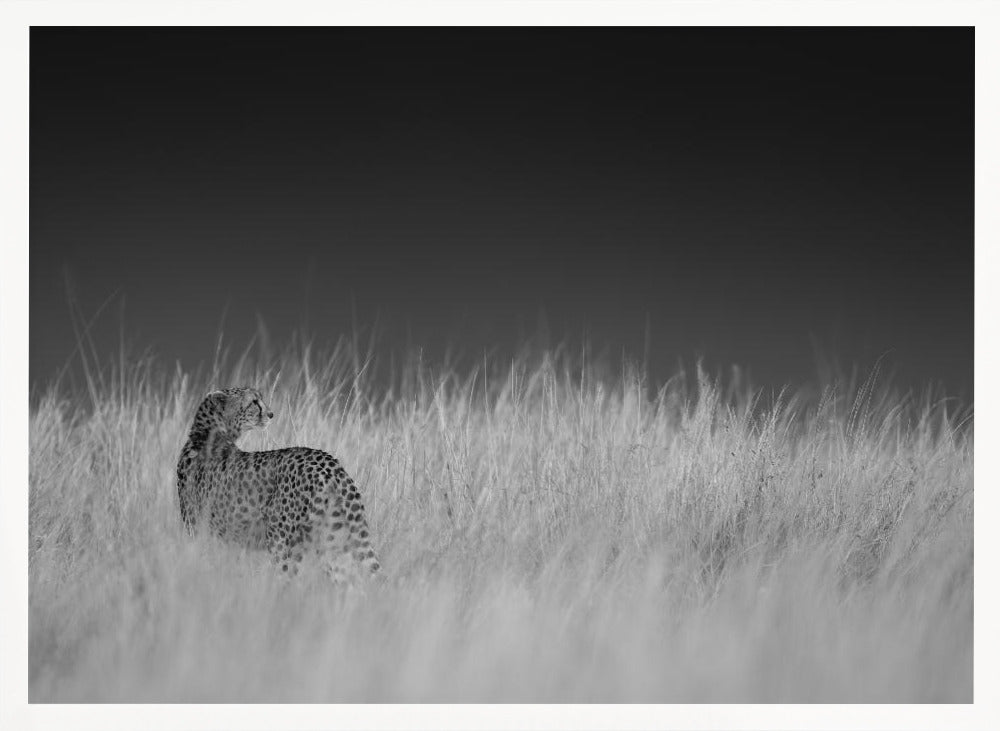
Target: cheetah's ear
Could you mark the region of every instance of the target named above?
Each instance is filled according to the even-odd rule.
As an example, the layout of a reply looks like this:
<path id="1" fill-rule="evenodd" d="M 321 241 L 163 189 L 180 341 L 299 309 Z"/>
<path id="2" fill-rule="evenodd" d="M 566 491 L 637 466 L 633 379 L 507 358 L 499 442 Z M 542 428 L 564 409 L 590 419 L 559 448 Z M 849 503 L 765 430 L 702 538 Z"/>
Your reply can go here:
<path id="1" fill-rule="evenodd" d="M 203 399 L 216 398 L 224 398 L 226 395 L 225 391 L 221 390 L 216 390 L 207 394 Z"/>

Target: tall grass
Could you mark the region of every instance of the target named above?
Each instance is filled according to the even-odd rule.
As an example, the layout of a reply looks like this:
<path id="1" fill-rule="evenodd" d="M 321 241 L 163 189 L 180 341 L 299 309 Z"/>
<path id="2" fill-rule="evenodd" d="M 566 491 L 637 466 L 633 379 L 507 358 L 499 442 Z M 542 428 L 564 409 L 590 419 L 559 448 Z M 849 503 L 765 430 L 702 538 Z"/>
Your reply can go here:
<path id="1" fill-rule="evenodd" d="M 110 378 L 92 379 L 88 399 L 73 406 L 53 389 L 37 396 L 30 413 L 30 701 L 191 702 L 405 701 L 644 702 L 971 702 L 972 698 L 973 607 L 973 428 L 942 405 L 880 395 L 870 382 L 857 389 L 829 390 L 819 399 L 726 390 L 702 373 L 655 388 L 627 369 L 615 376 L 550 352 L 464 375 L 411 363 L 379 386 L 356 348 L 345 347 L 321 358 L 305 350 L 265 369 L 242 357 L 232 369 L 201 376 L 122 362 Z M 271 395 L 276 418 L 269 430 L 246 437 L 246 450 L 308 444 L 337 454 L 362 488 L 387 580 L 356 592 L 341 592 L 310 573 L 288 582 L 264 556 L 181 530 L 172 472 L 195 406 L 206 389 L 251 382 Z"/>

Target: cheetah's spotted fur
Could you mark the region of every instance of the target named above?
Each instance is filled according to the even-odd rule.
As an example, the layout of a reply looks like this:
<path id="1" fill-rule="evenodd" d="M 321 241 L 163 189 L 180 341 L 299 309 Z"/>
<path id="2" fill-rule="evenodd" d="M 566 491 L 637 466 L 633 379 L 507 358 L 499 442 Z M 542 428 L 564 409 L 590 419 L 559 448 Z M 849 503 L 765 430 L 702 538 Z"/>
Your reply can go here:
<path id="1" fill-rule="evenodd" d="M 318 556 L 324 568 L 336 582 L 347 580 L 357 573 L 368 574 L 378 571 L 379 563 L 371 544 L 365 513 L 358 490 L 337 459 L 323 451 L 301 447 L 246 453 L 235 446 L 238 438 L 251 429 L 265 426 L 273 415 L 256 389 L 241 387 L 209 393 L 200 404 L 177 466 L 177 484 L 181 518 L 190 531 L 206 518 L 212 531 L 227 541 L 268 550 L 284 571 L 294 574 L 305 556 Z"/>

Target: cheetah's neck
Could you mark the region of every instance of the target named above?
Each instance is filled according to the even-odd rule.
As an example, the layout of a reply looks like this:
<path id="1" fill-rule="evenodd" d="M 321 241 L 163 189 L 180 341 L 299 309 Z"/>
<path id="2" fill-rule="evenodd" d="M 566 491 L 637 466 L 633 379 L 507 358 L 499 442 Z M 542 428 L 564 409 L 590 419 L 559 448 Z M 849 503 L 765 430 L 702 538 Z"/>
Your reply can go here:
<path id="1" fill-rule="evenodd" d="M 228 430 L 224 428 L 213 427 L 200 429 L 192 428 L 185 446 L 185 451 L 196 453 L 211 459 L 222 458 L 237 450 L 234 439 Z"/>
<path id="2" fill-rule="evenodd" d="M 206 399 L 198 408 L 190 430 L 186 448 L 205 457 L 212 458 L 224 457 L 235 449 L 236 436 L 228 426 L 223 415 L 218 408 L 210 399 Z"/>

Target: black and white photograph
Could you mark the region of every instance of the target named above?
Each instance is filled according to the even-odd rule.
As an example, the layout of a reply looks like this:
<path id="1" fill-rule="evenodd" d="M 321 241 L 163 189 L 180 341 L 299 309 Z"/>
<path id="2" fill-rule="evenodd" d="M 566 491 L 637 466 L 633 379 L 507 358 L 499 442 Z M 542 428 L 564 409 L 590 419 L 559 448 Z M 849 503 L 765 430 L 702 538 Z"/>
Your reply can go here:
<path id="1" fill-rule="evenodd" d="M 172 24 L 32 24 L 28 33 L 25 285 L 26 468 L 27 611 L 27 705 L 93 704 L 675 704 L 973 704 L 978 656 L 974 580 L 974 472 L 977 225 L 977 27 L 912 24 L 890 25 L 528 25 Z"/>

